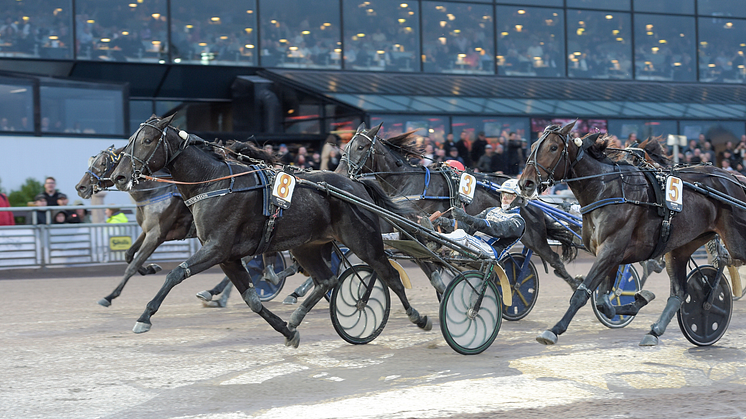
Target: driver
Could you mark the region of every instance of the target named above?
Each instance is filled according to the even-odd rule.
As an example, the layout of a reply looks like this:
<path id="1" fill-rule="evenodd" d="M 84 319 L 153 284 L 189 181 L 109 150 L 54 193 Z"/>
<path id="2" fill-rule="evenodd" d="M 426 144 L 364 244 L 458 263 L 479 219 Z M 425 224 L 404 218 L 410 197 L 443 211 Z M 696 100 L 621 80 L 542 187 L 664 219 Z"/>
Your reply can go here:
<path id="1" fill-rule="evenodd" d="M 433 225 L 453 229 L 462 229 L 468 234 L 473 234 L 485 240 L 493 238 L 498 240 L 490 245 L 497 250 L 498 255 L 505 249 L 521 238 L 525 230 L 525 220 L 520 216 L 520 206 L 511 207 L 519 192 L 518 181 L 514 179 L 509 179 L 502 184 L 498 190 L 501 194 L 501 207 L 491 207 L 474 216 L 467 215 L 460 207 L 452 210 L 454 219 L 442 217 L 433 221 Z"/>

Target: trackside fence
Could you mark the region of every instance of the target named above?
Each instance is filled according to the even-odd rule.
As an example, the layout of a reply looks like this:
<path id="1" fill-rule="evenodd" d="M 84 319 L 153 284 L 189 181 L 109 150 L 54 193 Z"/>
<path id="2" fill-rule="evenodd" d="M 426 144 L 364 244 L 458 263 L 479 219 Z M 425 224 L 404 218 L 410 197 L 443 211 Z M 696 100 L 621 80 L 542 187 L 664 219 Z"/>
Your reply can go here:
<path id="1" fill-rule="evenodd" d="M 125 252 L 143 231 L 136 222 L 116 224 L 95 223 L 61 224 L 34 224 L 10 226 L 0 226 L 0 269 L 86 266 L 104 263 L 125 263 Z M 179 262 L 185 260 L 199 249 L 200 245 L 197 239 L 166 242 L 159 246 L 148 261 Z M 69 210 L 82 209 L 102 209 L 108 207 L 101 205 L 69 207 L 42 207 L 31 209 L 27 207 L 0 208 L 0 211 L 12 211 L 16 214 L 25 213 L 36 222 L 36 216 L 28 213 L 35 213 L 37 209 L 42 211 L 47 210 L 46 220 L 51 220 L 50 214 L 63 209 Z M 124 205 L 118 207 L 124 209 L 137 207 Z"/>

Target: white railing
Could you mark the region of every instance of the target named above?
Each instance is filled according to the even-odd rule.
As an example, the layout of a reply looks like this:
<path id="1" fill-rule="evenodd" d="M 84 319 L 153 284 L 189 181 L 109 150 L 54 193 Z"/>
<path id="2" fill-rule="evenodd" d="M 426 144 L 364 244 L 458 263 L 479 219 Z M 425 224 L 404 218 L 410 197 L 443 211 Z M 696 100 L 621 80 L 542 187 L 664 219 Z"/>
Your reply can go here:
<path id="1" fill-rule="evenodd" d="M 114 224 L 94 223 L 22 225 L 10 226 L 0 226 L 0 269 L 33 268 L 77 266 L 94 265 L 104 263 L 123 263 L 125 259 L 125 250 L 113 250 L 123 243 L 134 242 L 142 231 L 136 222 Z M 199 249 L 200 245 L 197 239 L 164 242 L 147 261 L 168 261 L 179 262 L 185 260 Z M 60 210 L 91 209 L 101 209 L 109 207 L 104 205 L 91 205 L 85 206 L 51 207 L 26 207 L 0 208 L 0 211 L 12 211 L 17 214 L 47 210 L 46 220 L 50 220 L 50 214 Z M 133 206 L 117 206 L 121 208 L 137 208 Z"/>

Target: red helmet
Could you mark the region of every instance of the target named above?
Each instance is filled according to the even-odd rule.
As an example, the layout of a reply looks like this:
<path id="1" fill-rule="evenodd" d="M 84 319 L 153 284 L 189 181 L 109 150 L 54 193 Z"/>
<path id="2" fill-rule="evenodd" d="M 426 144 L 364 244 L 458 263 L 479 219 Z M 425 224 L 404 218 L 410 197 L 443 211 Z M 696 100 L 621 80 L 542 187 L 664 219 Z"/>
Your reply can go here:
<path id="1" fill-rule="evenodd" d="M 453 168 L 454 168 L 460 171 L 464 171 L 465 169 L 464 164 L 456 160 L 446 160 L 445 163 L 446 164 Z"/>

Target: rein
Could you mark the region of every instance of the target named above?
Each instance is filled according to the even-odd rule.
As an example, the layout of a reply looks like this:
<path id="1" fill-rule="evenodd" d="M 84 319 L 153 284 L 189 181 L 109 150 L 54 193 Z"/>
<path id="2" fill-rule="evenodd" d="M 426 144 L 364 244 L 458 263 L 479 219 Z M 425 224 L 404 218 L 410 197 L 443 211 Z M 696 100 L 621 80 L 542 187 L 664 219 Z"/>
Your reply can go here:
<path id="1" fill-rule="evenodd" d="M 140 175 L 140 178 L 156 182 L 172 184 L 190 185 L 203 184 L 234 178 L 245 175 L 258 172 L 263 172 L 269 169 L 265 168 L 260 168 L 255 170 L 250 170 L 245 172 L 232 174 L 218 178 L 203 181 L 195 182 L 186 182 L 180 181 L 170 180 L 163 178 L 155 177 L 147 175 Z"/>

